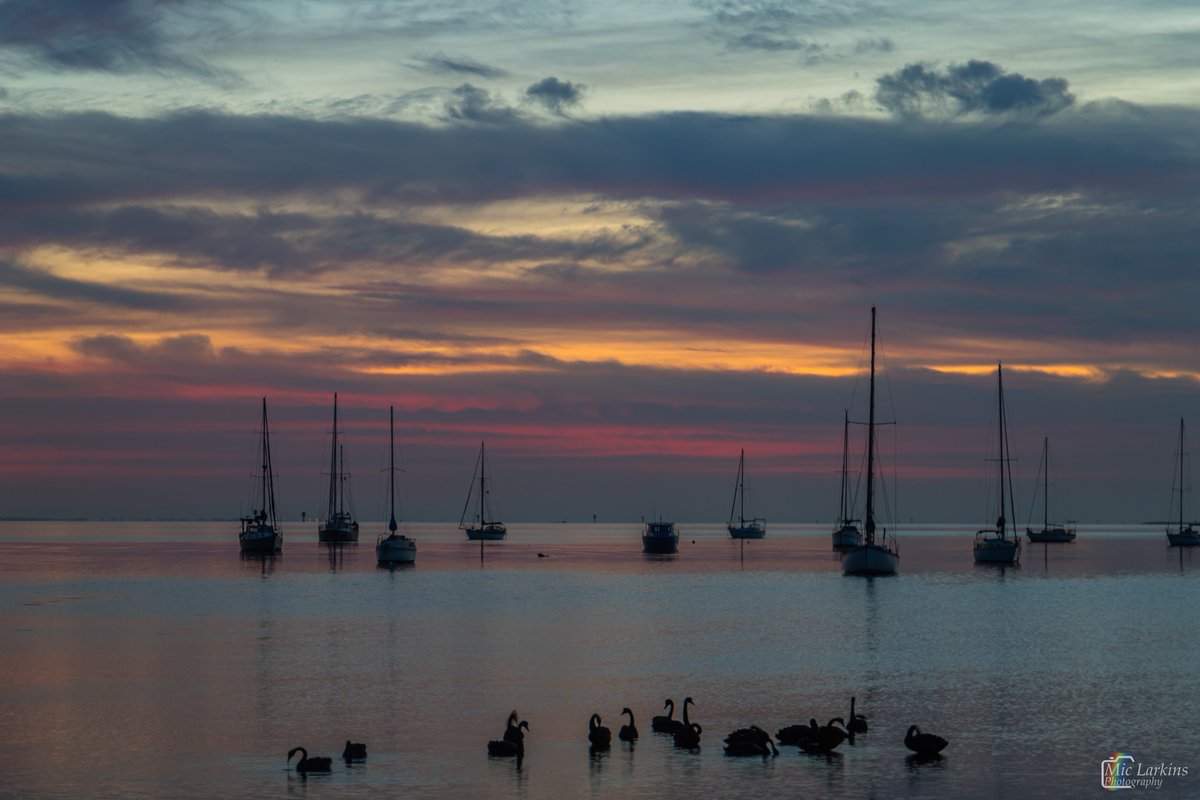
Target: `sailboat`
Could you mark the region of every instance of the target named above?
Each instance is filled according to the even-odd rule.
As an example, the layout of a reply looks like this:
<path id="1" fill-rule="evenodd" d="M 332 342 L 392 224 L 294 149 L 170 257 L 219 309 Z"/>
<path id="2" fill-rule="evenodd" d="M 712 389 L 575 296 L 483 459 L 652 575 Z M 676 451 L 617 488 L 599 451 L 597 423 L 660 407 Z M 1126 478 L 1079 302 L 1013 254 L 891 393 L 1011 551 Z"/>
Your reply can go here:
<path id="1" fill-rule="evenodd" d="M 730 536 L 735 539 L 762 539 L 765 535 L 765 519 L 755 518 L 747 520 L 744 516 L 744 497 L 745 493 L 744 480 L 744 448 L 740 455 L 733 501 L 731 507 L 730 518 L 727 527 Z M 738 509 L 738 524 L 734 524 L 734 509 Z"/>
<path id="2" fill-rule="evenodd" d="M 381 565 L 410 564 L 415 561 L 417 545 L 414 540 L 398 532 L 395 510 L 395 474 L 396 470 L 394 458 L 394 408 L 389 406 L 389 499 L 390 515 L 386 533 L 379 536 L 376 546 L 377 563 Z"/>
<path id="3" fill-rule="evenodd" d="M 1027 537 L 1031 543 L 1038 542 L 1058 543 L 1075 541 L 1077 531 L 1068 523 L 1066 527 L 1059 525 L 1051 528 L 1048 521 L 1048 488 L 1049 484 L 1048 471 L 1048 437 L 1044 437 L 1042 459 L 1044 512 L 1043 529 L 1036 532 L 1027 526 Z"/>
<path id="4" fill-rule="evenodd" d="M 1007 423 L 1002 381 L 1002 365 L 998 364 L 998 462 L 999 515 L 995 527 L 979 530 L 976 535 L 974 545 L 974 562 L 979 563 L 1015 565 L 1019 559 L 1020 547 L 1020 536 L 1008 533 L 1006 517 L 1006 498 L 1008 510 L 1013 508 L 1010 457 L 1007 433 Z"/>
<path id="5" fill-rule="evenodd" d="M 281 551 L 283 536 L 277 521 L 270 451 L 266 397 L 262 400 L 261 440 L 261 481 L 254 504 L 255 508 L 252 514 L 241 518 L 241 529 L 239 535 L 240 550 L 244 553 L 258 553 L 273 554 Z"/>
<path id="6" fill-rule="evenodd" d="M 476 470 L 460 520 L 459 527 L 464 529 L 469 540 L 504 540 L 507 532 L 504 523 L 487 519 L 490 512 L 488 501 L 485 443 L 481 442 L 481 446 L 476 466 Z M 465 524 L 466 515 L 471 503 L 476 476 L 479 482 L 479 503 L 476 524 Z"/>
<path id="7" fill-rule="evenodd" d="M 850 511 L 848 473 L 848 447 L 849 441 L 848 432 L 849 428 L 848 409 L 844 415 L 843 456 L 841 474 L 840 509 L 838 519 L 832 535 L 832 546 L 834 550 L 844 550 L 848 548 L 861 546 L 862 542 L 862 534 L 857 525 L 857 520 L 849 518 Z"/>
<path id="8" fill-rule="evenodd" d="M 1181 417 L 1180 424 L 1178 479 L 1179 503 L 1179 515 L 1178 530 L 1173 533 L 1168 526 L 1167 533 L 1169 546 L 1193 546 L 1200 545 L 1200 532 L 1195 529 L 1192 523 L 1188 523 L 1185 528 L 1184 517 L 1184 502 L 1183 497 L 1186 486 L 1185 460 L 1184 421 Z"/>
<path id="9" fill-rule="evenodd" d="M 897 572 L 899 560 L 898 548 L 893 537 L 889 539 L 885 528 L 877 538 L 874 510 L 875 399 L 876 308 L 871 308 L 871 341 L 870 386 L 867 457 L 866 504 L 864 518 L 865 537 L 863 543 L 846 550 L 842 557 L 843 574 L 848 575 L 892 575 Z"/>
<path id="10" fill-rule="evenodd" d="M 318 538 L 321 543 L 354 543 L 358 542 L 359 524 L 354 519 L 352 513 L 345 508 L 345 484 L 348 478 L 345 468 L 344 447 L 339 447 L 338 436 L 337 394 L 334 393 L 332 443 L 330 462 L 330 482 L 326 515 L 324 521 L 319 525 Z"/>

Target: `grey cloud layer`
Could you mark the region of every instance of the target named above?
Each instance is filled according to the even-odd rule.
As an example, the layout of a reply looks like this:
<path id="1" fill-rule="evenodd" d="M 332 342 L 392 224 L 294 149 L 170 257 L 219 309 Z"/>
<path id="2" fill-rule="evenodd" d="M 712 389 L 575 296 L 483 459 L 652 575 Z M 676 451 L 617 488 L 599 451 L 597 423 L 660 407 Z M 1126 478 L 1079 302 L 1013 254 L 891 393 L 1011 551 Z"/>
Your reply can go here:
<path id="1" fill-rule="evenodd" d="M 511 294 L 513 313 L 542 318 L 551 287 L 602 288 L 606 294 L 576 312 L 619 320 L 639 306 L 634 298 L 669 291 L 688 302 L 658 312 L 683 324 L 702 307 L 707 324 L 722 324 L 723 311 L 711 303 L 739 275 L 750 276 L 765 293 L 795 284 L 847 296 L 867 286 L 886 291 L 916 314 L 935 314 L 946 330 L 971 325 L 983 336 L 1003 333 L 1004 317 L 995 303 L 1005 297 L 1024 309 L 1041 308 L 1046 295 L 1030 286 L 1071 293 L 1071 328 L 1081 337 L 1103 339 L 1137 328 L 1157 337 L 1177 328 L 1197 276 L 1200 152 L 1193 136 L 1200 114 L 1186 109 L 1071 108 L 1037 124 L 935 123 L 791 116 L 738 117 L 710 114 L 670 114 L 541 124 L 514 114 L 488 117 L 485 102 L 470 120 L 437 127 L 372 120 L 329 122 L 280 117 L 233 117 L 197 112 L 159 119 L 129 119 L 99 114 L 47 117 L 8 115 L 0 129 L 0 252 L 11 261 L 4 282 L 53 297 L 91 295 L 111 305 L 154 304 L 155 298 L 71 284 L 14 264 L 41 245 L 161 254 L 180 264 L 301 275 L 360 261 L 412 275 L 450 265 L 486 272 L 494 264 L 528 264 L 528 286 L 541 288 L 534 299 Z M 625 204 L 641 226 L 568 240 L 534 235 L 490 235 L 406 218 L 405 208 L 548 197 L 592 198 Z M 745 324 L 767 331 L 786 311 L 767 302 L 761 317 Z M 218 211 L 204 206 L 219 199 L 252 204 L 257 212 Z M 271 208 L 297 197 L 319 206 L 302 213 Z M 1115 314 L 1132 290 L 1144 301 Z M 428 302 L 468 303 L 451 291 Z M 332 196 L 342 198 L 339 211 L 319 207 Z M 596 271 L 599 263 L 621 265 L 621 273 Z"/>

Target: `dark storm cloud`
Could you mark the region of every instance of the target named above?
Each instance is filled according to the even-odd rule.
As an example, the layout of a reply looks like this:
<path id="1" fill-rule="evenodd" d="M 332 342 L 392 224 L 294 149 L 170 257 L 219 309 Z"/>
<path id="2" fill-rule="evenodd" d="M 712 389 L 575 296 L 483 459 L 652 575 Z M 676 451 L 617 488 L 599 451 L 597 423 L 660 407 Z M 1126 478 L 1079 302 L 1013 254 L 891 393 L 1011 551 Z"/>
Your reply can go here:
<path id="1" fill-rule="evenodd" d="M 585 85 L 568 81 L 562 81 L 553 76 L 549 76 L 529 86 L 524 93 L 526 98 L 541 105 L 549 111 L 555 114 L 562 115 L 567 110 L 579 105 L 586 89 Z"/>
<path id="2" fill-rule="evenodd" d="M 1015 73 L 1007 73 L 1002 67 L 987 61 L 971 60 L 964 64 L 953 64 L 941 71 L 923 64 L 909 64 L 900 70 L 878 78 L 875 99 L 883 108 L 896 115 L 906 117 L 923 117 L 956 116 L 973 113 L 995 116 L 1035 118 L 1053 114 L 1072 106 L 1075 97 L 1069 92 L 1067 81 L 1061 78 L 1034 79 Z"/>
<path id="3" fill-rule="evenodd" d="M 234 117 L 202 112 L 139 120 L 96 114 L 43 117 L 6 115 L 0 128 L 0 206 L 6 208 L 75 206 L 140 198 L 236 198 L 269 201 L 282 195 L 326 196 L 331 191 L 357 191 L 365 202 L 452 203 L 577 193 L 616 198 L 740 200 L 765 197 L 805 199 L 826 203 L 976 197 L 1083 189 L 1162 194 L 1191 190 L 1197 155 L 1193 135 L 1200 114 L 1184 109 L 1161 109 L 1142 118 L 1083 113 L 1055 117 L 1055 123 L 999 130 L 986 126 L 929 124 L 804 116 L 742 117 L 697 113 L 666 114 L 541 125 L 495 109 L 489 95 L 470 86 L 455 109 L 462 120 L 486 119 L 493 124 L 434 127 L 366 119 L 334 122 L 278 117 Z"/>
<path id="4" fill-rule="evenodd" d="M 454 57 L 441 53 L 421 54 L 414 57 L 413 68 L 423 72 L 438 74 L 459 74 L 472 75 L 484 78 L 501 78 L 509 74 L 505 69 L 486 64 L 465 56 Z"/>
<path id="5" fill-rule="evenodd" d="M 235 83 L 238 79 L 233 73 L 184 54 L 172 46 L 166 33 L 166 20 L 194 22 L 197 17 L 197 9 L 214 3 L 176 0 L 6 0 L 0 3 L 0 55 L 6 52 L 30 65 L 59 70 L 97 71 L 118 74 L 148 71 L 169 74 L 181 74 L 224 83 Z"/>
<path id="6" fill-rule="evenodd" d="M 486 273 L 493 264 L 520 262 L 532 285 L 556 284 L 610 293 L 587 304 L 548 303 L 548 293 L 487 298 L 449 293 L 425 297 L 412 311 L 447 302 L 468 320 L 484 301 L 499 316 L 554 318 L 561 311 L 600 320 L 655 313 L 684 324 L 703 306 L 706 320 L 725 320 L 700 295 L 724 291 L 723 273 L 805 276 L 807 286 L 884 287 L 911 308 L 1002 334 L 1003 319 L 993 301 L 1039 284 L 1087 296 L 1090 310 L 1077 323 L 1083 337 L 1098 339 L 1141 322 L 1139 313 L 1112 313 L 1130 287 L 1146 300 L 1178 310 L 1184 293 L 1163 290 L 1169 281 L 1195 274 L 1200 154 L 1193 138 L 1200 116 L 1192 110 L 1099 107 L 1066 111 L 1040 123 L 1019 126 L 787 116 L 739 117 L 699 113 L 606 118 L 546 125 L 513 116 L 504 121 L 428 126 L 365 119 L 333 122 L 277 117 L 230 117 L 200 112 L 138 121 L 98 114 L 52 117 L 6 116 L 0 132 L 0 249 L 12 260 L 42 245 L 162 254 L 182 264 L 297 274 L 359 262 L 390 265 L 406 275 L 454 264 Z M 566 241 L 530 234 L 502 236 L 404 219 L 404 207 L 548 197 L 587 197 L 625 203 L 643 225 Z M 654 310 L 630 301 L 630 293 L 695 297 L 695 301 Z M 321 207 L 326 197 L 351 197 L 360 210 L 350 214 Z M 203 208 L 208 201 L 229 200 L 260 209 L 243 213 Z M 299 198 L 318 208 L 300 213 L 271 210 L 273 204 Z M 110 302 L 156 302 L 115 289 Z M 754 323 L 766 331 L 780 319 L 766 310 Z M 45 290 L 82 290 L 41 276 Z M 612 272 L 594 269 L 598 261 L 622 267 Z"/>

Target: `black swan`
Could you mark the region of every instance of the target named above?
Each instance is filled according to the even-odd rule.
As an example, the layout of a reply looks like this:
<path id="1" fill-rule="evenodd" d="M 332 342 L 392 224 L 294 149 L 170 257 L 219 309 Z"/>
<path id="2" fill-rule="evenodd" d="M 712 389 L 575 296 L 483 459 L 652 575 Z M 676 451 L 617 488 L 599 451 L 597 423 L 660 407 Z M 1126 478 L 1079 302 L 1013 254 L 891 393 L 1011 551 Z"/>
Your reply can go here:
<path id="1" fill-rule="evenodd" d="M 769 734 L 754 724 L 749 727 L 736 730 L 725 738 L 725 754 L 729 756 L 758 756 L 779 755 Z"/>
<path id="2" fill-rule="evenodd" d="M 849 720 L 846 726 L 848 732 L 852 734 L 860 733 L 864 733 L 868 731 L 868 726 L 867 719 L 861 714 L 855 714 L 855 704 L 856 698 L 852 696 Z"/>
<path id="3" fill-rule="evenodd" d="M 911 725 L 905 737 L 904 743 L 907 748 L 922 756 L 932 756 L 937 755 L 949 744 L 945 738 L 933 734 L 921 733 L 918 725 Z"/>
<path id="4" fill-rule="evenodd" d="M 633 712 L 626 706 L 621 713 L 629 716 L 629 724 L 623 726 L 619 729 L 618 738 L 623 741 L 632 742 L 638 739 L 639 735 L 638 730 L 635 724 Z"/>
<path id="5" fill-rule="evenodd" d="M 680 728 L 674 735 L 674 746 L 680 748 L 693 749 L 699 747 L 702 728 L 699 723 L 691 723 L 686 727 Z"/>
<path id="6" fill-rule="evenodd" d="M 652 718 L 652 732 L 667 733 L 673 734 L 683 726 L 682 722 L 673 719 L 674 707 L 673 700 L 668 698 L 664 703 L 664 708 L 668 709 L 669 712 L 667 716 L 657 715 Z"/>
<path id="7" fill-rule="evenodd" d="M 302 747 L 296 747 L 289 751 L 287 758 L 289 764 L 292 756 L 299 752 L 301 756 L 296 766 L 296 770 L 301 773 L 316 772 L 330 772 L 332 768 L 332 757 L 309 757 L 306 749 Z"/>
<path id="8" fill-rule="evenodd" d="M 606 749 L 610 747 L 611 741 L 611 732 L 609 728 L 601 725 L 601 718 L 599 714 L 593 713 L 589 720 L 589 729 L 588 738 L 592 747 L 596 749 Z"/>
<path id="9" fill-rule="evenodd" d="M 517 722 L 518 715 L 515 709 L 509 716 L 506 723 L 506 729 L 501 740 L 490 740 L 487 747 L 489 756 L 523 758 L 524 750 L 524 731 L 529 729 L 528 721 Z"/>
<path id="10" fill-rule="evenodd" d="M 347 739 L 342 756 L 344 760 L 348 761 L 365 759 L 367 756 L 367 752 L 365 743 L 354 743 Z"/>
<path id="11" fill-rule="evenodd" d="M 796 724 L 785 727 L 776 732 L 776 737 L 780 744 L 800 746 L 819 731 L 820 727 L 814 718 L 807 724 Z"/>
<path id="12" fill-rule="evenodd" d="M 848 734 L 844 727 L 844 722 L 841 717 L 830 719 L 830 722 L 814 731 L 807 740 L 800 744 L 801 749 L 808 753 L 825 754 L 832 752 L 847 738 Z"/>

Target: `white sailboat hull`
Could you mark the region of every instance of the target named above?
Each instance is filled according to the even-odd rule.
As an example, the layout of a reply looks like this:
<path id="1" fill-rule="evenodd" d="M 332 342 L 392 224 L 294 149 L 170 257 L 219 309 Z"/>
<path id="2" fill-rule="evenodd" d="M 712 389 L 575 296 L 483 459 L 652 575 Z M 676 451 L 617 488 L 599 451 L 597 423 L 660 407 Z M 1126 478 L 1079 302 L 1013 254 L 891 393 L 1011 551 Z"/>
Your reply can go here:
<path id="1" fill-rule="evenodd" d="M 393 534 L 379 540 L 376 546 L 377 563 L 382 564 L 410 564 L 415 562 L 417 548 L 415 541 L 403 535 Z"/>
<path id="2" fill-rule="evenodd" d="M 981 531 L 977 536 L 974 547 L 974 563 L 1001 564 L 1015 564 L 1018 558 L 1020 549 L 1019 538 L 1006 538 L 989 531 Z"/>
<path id="3" fill-rule="evenodd" d="M 842 567 L 844 575 L 893 575 L 898 571 L 899 555 L 894 551 L 877 544 L 872 544 L 854 547 L 845 552 L 842 557 Z"/>

